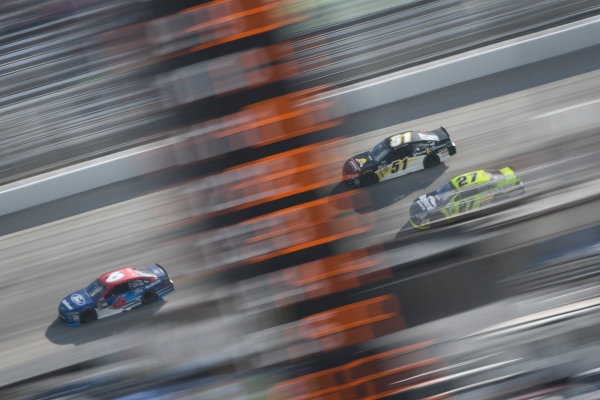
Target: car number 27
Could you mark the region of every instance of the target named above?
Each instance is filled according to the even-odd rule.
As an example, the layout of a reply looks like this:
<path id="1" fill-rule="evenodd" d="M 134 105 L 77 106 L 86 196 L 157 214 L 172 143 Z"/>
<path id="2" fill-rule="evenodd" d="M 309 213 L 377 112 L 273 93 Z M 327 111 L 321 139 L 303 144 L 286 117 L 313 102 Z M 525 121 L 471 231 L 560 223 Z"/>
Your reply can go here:
<path id="1" fill-rule="evenodd" d="M 460 187 L 467 185 L 465 184 L 471 183 L 475 183 L 477 178 L 477 172 L 474 172 L 468 175 L 465 175 L 458 177 L 456 183 L 457 181 L 458 187 Z M 468 180 L 469 175 L 471 177 L 470 182 Z"/>

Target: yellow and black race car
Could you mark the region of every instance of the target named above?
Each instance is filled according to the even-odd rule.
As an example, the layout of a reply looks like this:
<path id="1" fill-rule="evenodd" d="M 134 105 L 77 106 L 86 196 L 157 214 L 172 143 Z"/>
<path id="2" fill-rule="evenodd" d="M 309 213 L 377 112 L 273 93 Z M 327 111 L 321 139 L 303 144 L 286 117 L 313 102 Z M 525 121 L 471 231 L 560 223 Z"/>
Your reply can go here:
<path id="1" fill-rule="evenodd" d="M 410 224 L 419 229 L 428 229 L 433 222 L 444 220 L 453 220 L 461 214 L 480 208 L 484 206 L 520 195 L 524 192 L 524 185 L 511 167 L 506 167 L 497 171 L 479 170 L 473 171 L 456 176 L 438 190 L 421 196 L 414 200 L 410 208 Z"/>
<path id="2" fill-rule="evenodd" d="M 342 170 L 343 180 L 350 187 L 368 186 L 386 180 L 426 168 L 435 167 L 442 161 L 456 153 L 456 147 L 445 128 L 441 127 L 431 131 L 407 131 L 388 137 L 368 151 L 355 156 L 346 161 Z"/>

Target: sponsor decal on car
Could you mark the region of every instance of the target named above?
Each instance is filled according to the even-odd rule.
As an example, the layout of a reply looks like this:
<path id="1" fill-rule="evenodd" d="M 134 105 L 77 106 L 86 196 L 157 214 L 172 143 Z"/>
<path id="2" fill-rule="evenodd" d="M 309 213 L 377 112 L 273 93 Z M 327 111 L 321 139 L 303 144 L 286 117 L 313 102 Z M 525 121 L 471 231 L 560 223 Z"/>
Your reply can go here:
<path id="1" fill-rule="evenodd" d="M 79 294 L 72 294 L 71 297 L 70 296 L 72 302 L 77 305 L 81 305 L 85 304 L 85 300 L 83 296 Z"/>
<path id="2" fill-rule="evenodd" d="M 423 209 L 425 209 L 428 211 L 435 209 L 436 205 L 435 199 L 433 198 L 428 197 L 426 195 L 420 196 L 416 203 Z"/>

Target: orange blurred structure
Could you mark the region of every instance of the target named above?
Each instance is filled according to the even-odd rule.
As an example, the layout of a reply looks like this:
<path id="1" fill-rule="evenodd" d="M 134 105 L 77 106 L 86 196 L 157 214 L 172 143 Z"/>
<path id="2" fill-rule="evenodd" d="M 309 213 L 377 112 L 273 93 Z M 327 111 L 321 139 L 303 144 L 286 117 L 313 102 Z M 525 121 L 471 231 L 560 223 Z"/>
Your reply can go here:
<path id="1" fill-rule="evenodd" d="M 291 343 L 289 350 L 291 358 L 298 358 L 307 353 L 307 349 L 314 351 L 315 346 L 321 351 L 329 351 L 367 341 L 405 328 L 405 323 L 401 313 L 401 307 L 396 297 L 392 295 L 381 296 L 325 311 L 302 319 L 294 327 L 285 330 L 287 340 Z"/>
<path id="2" fill-rule="evenodd" d="M 432 342 L 424 342 L 402 347 L 356 360 L 338 367 L 306 375 L 277 384 L 270 389 L 268 395 L 269 400 L 314 400 L 318 399 L 337 400 L 353 400 L 366 399 L 373 400 L 408 391 L 416 386 L 429 382 L 435 378 L 436 374 L 424 374 L 442 366 L 439 359 L 427 357 L 427 348 Z"/>

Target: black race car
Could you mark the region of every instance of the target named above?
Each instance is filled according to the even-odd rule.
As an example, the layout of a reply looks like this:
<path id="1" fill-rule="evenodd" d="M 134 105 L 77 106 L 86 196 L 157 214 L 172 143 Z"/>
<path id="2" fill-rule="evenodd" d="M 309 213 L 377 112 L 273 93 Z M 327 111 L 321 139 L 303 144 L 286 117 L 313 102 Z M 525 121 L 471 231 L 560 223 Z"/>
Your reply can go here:
<path id="1" fill-rule="evenodd" d="M 431 131 L 407 131 L 388 137 L 368 151 L 355 156 L 346 161 L 342 170 L 343 180 L 348 186 L 353 187 L 367 186 L 426 168 L 435 167 L 442 161 L 456 153 L 456 147 L 445 128 L 441 127 Z"/>

